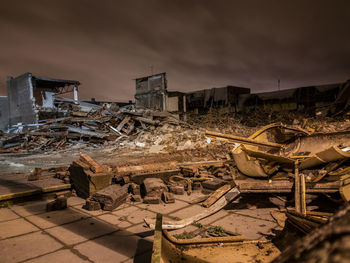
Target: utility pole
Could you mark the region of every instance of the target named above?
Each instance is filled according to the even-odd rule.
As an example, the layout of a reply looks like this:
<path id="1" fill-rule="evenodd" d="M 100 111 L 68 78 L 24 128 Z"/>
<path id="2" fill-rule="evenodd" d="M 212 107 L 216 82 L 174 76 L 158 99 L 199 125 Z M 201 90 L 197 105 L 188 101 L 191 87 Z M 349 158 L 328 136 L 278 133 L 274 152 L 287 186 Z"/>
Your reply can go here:
<path id="1" fill-rule="evenodd" d="M 278 90 L 280 90 L 280 79 L 278 79 Z"/>

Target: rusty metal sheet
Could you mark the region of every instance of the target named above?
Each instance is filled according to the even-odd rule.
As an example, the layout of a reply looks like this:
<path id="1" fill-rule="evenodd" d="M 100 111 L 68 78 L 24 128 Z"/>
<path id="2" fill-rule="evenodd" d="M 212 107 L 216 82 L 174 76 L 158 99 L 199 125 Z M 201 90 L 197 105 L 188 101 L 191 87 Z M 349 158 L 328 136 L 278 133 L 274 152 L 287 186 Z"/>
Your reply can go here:
<path id="1" fill-rule="evenodd" d="M 315 155 L 300 162 L 300 169 L 303 169 L 315 167 L 324 164 L 331 162 L 340 161 L 338 160 L 346 159 L 350 158 L 350 151 L 345 151 L 336 146 L 333 146 L 325 150 L 319 152 L 315 154 Z"/>
<path id="2" fill-rule="evenodd" d="M 233 157 L 239 171 L 245 175 L 252 177 L 268 177 L 268 174 L 266 173 L 258 160 L 254 158 L 250 158 L 248 154 L 240 148 L 241 149 L 236 149 L 233 154 Z"/>

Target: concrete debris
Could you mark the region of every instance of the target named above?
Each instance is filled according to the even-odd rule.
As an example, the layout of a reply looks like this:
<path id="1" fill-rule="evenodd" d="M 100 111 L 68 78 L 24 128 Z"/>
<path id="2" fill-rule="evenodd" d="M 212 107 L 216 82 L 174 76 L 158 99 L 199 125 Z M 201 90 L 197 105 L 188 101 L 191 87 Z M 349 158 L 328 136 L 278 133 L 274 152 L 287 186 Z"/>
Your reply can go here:
<path id="1" fill-rule="evenodd" d="M 48 203 L 47 204 L 46 209 L 48 212 L 50 211 L 66 209 L 67 207 L 67 197 L 63 196 L 60 196 L 55 199 L 55 200 Z"/>
<path id="2" fill-rule="evenodd" d="M 160 202 L 160 196 L 145 196 L 143 200 L 144 203 L 147 204 L 159 204 Z"/>
<path id="3" fill-rule="evenodd" d="M 185 193 L 184 186 L 175 185 L 173 186 L 169 186 L 169 189 L 171 193 L 178 195 L 183 195 Z"/>
<path id="4" fill-rule="evenodd" d="M 42 175 L 42 169 L 40 168 L 35 168 L 35 169 L 28 177 L 28 181 L 32 181 L 39 180 L 40 178 L 41 173 Z"/>
<path id="5" fill-rule="evenodd" d="M 105 188 L 111 184 L 112 172 L 107 167 L 103 168 L 89 157 L 82 155 L 79 160 L 74 161 L 69 168 L 70 178 L 72 182 L 73 186 L 77 191 L 77 195 L 83 198 L 87 198 L 96 192 L 100 190 Z M 92 172 L 97 169 L 102 172 Z"/>
<path id="6" fill-rule="evenodd" d="M 111 211 L 118 207 L 119 206 L 124 203 L 128 195 L 128 185 L 121 186 L 119 185 L 113 184 L 93 194 L 91 200 L 99 202 L 100 205 L 103 210 Z"/>
<path id="7" fill-rule="evenodd" d="M 131 197 L 131 201 L 136 202 L 141 202 L 142 200 L 141 195 L 132 195 Z"/>
<path id="8" fill-rule="evenodd" d="M 173 194 L 168 192 L 163 192 L 162 195 L 162 199 L 164 203 L 175 203 L 175 199 Z"/>
<path id="9" fill-rule="evenodd" d="M 57 198 L 61 196 L 68 198 L 73 196 L 74 195 L 72 191 L 68 190 L 67 191 L 63 191 L 58 193 L 55 193 L 55 198 Z"/>
<path id="10" fill-rule="evenodd" d="M 86 198 L 86 202 L 84 206 L 82 207 L 85 209 L 89 211 L 93 211 L 100 210 L 101 208 L 101 206 L 99 202 L 91 199 L 92 198 L 88 198 L 87 200 Z"/>
<path id="11" fill-rule="evenodd" d="M 2 133 L 0 137 L 0 153 L 10 153 L 51 151 L 63 150 L 78 144 L 94 147 L 105 143 L 126 146 L 135 141 L 137 147 L 146 147 L 145 137 L 159 128 L 159 132 L 164 131 L 161 127 L 170 121 L 174 125 L 181 125 L 186 127 L 170 114 L 163 116 L 151 111 L 122 108 L 115 112 L 110 110 L 91 106 L 89 113 L 84 111 L 84 106 L 79 104 L 75 104 L 68 100 L 57 101 L 61 108 L 65 108 L 65 116 L 58 118 L 41 120 L 36 124 L 21 124 L 21 129 L 9 130 L 9 133 Z M 164 140 L 169 139 L 166 135 L 164 138 L 153 144 L 147 144 L 150 148 L 150 153 L 159 153 L 165 146 Z M 136 141 L 134 137 L 137 136 Z"/>
<path id="12" fill-rule="evenodd" d="M 221 187 L 227 183 L 223 180 L 219 179 L 215 179 L 213 180 L 207 180 L 203 182 L 202 183 L 203 188 L 205 188 L 211 190 L 216 190 L 220 188 Z"/>
<path id="13" fill-rule="evenodd" d="M 145 190 L 144 193 L 145 195 L 149 195 L 152 193 L 158 192 L 161 195 L 162 192 L 166 192 L 168 191 L 168 187 L 164 184 L 163 180 L 159 178 L 146 178 L 143 183 L 144 189 Z"/>

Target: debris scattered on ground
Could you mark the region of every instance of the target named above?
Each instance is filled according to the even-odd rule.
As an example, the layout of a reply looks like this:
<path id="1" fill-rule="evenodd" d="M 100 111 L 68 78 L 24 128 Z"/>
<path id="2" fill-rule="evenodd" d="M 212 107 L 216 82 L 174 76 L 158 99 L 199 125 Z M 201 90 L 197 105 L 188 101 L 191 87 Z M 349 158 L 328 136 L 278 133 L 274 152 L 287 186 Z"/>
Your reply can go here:
<path id="1" fill-rule="evenodd" d="M 46 209 L 48 212 L 50 211 L 66 209 L 67 207 L 67 197 L 63 196 L 60 196 L 55 199 L 55 200 L 48 203 L 47 204 Z"/>

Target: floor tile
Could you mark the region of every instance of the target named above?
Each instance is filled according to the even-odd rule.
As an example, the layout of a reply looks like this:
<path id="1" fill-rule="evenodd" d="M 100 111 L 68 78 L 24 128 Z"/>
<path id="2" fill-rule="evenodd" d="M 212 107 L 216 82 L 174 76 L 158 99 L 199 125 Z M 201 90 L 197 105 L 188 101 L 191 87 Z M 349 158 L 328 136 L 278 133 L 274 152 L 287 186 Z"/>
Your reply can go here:
<path id="1" fill-rule="evenodd" d="M 17 262 L 36 257 L 57 250 L 63 246 L 54 239 L 48 235 L 39 231 L 34 233 L 28 234 L 22 236 L 6 239 L 0 241 L 0 262 L 4 262 L 8 263 Z"/>
<path id="2" fill-rule="evenodd" d="M 0 239 L 16 236 L 28 233 L 39 230 L 40 229 L 36 227 L 22 218 L 18 218 L 20 219 L 17 219 L 0 223 Z"/>

